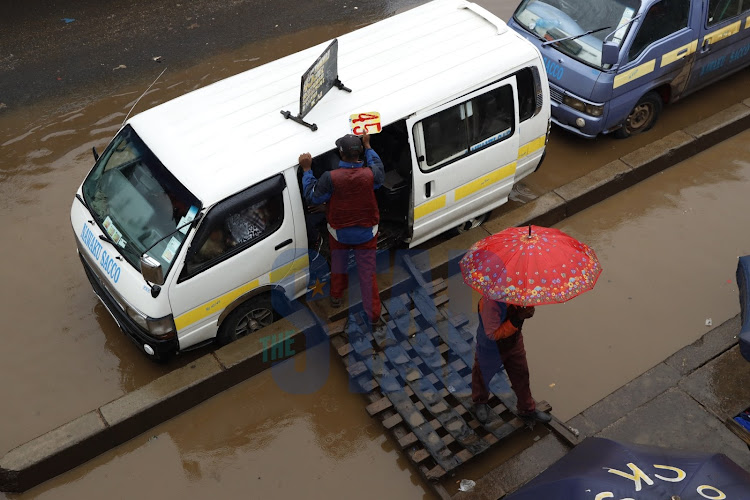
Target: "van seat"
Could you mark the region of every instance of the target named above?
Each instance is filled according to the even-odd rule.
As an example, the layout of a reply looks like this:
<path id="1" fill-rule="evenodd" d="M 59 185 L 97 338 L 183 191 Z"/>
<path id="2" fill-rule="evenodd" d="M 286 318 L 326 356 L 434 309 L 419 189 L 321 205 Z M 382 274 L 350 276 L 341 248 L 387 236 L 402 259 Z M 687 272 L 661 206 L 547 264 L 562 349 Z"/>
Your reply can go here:
<path id="1" fill-rule="evenodd" d="M 390 170 L 385 173 L 385 178 L 382 187 L 391 192 L 396 192 L 402 189 L 407 186 L 406 180 L 395 170 Z"/>

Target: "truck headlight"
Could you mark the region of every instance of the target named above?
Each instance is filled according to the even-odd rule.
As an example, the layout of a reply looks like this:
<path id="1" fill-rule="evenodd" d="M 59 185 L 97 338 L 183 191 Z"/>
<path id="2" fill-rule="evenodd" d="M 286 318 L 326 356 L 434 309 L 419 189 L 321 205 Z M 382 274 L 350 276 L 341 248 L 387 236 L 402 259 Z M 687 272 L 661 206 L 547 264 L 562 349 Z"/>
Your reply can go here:
<path id="1" fill-rule="evenodd" d="M 580 112 L 585 113 L 591 116 L 597 117 L 602 116 L 604 107 L 601 105 L 597 105 L 586 103 L 574 97 L 567 95 L 563 96 L 563 103 L 568 106 Z"/>
<path id="2" fill-rule="evenodd" d="M 153 337 L 159 340 L 165 340 L 176 336 L 176 328 L 174 324 L 173 316 L 171 314 L 161 318 L 151 318 L 144 315 L 138 311 L 130 307 L 127 307 L 127 313 L 129 317 Z"/>

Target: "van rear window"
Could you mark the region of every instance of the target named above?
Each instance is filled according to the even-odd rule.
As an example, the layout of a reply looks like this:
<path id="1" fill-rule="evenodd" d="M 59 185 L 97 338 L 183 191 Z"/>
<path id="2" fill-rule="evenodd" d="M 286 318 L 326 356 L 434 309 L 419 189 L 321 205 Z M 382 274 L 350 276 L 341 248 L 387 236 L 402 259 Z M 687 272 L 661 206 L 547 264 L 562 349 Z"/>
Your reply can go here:
<path id="1" fill-rule="evenodd" d="M 453 160 L 492 145 L 513 135 L 514 127 L 514 104 L 512 86 L 504 85 L 430 116 L 419 122 L 417 126 L 421 125 L 424 142 L 424 150 L 425 161 L 422 170 L 429 171 Z"/>

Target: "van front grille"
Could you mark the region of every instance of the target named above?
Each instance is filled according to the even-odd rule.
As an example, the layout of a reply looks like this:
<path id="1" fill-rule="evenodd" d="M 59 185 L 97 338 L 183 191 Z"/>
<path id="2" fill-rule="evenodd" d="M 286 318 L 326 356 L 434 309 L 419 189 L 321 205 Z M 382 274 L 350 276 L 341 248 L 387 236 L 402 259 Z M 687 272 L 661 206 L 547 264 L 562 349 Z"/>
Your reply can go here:
<path id="1" fill-rule="evenodd" d="M 561 103 L 563 99 L 563 94 L 562 90 L 552 86 L 553 85 L 549 85 L 550 93 L 550 97 L 552 101 L 559 103 Z"/>

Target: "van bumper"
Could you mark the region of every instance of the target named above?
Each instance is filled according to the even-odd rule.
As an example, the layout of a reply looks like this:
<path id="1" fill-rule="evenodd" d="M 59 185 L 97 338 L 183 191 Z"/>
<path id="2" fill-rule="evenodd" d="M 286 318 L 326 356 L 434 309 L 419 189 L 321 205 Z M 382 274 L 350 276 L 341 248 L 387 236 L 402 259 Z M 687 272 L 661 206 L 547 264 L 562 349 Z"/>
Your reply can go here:
<path id="1" fill-rule="evenodd" d="M 101 282 L 99 278 L 79 252 L 79 257 L 81 260 L 85 273 L 95 293 L 111 315 L 120 328 L 136 345 L 142 352 L 155 359 L 167 359 L 175 355 L 179 350 L 179 343 L 177 338 L 163 340 L 155 339 L 149 335 L 125 313 L 116 301 Z M 145 349 L 146 344 L 155 352 L 150 355 Z"/>

